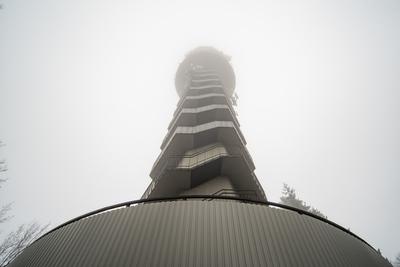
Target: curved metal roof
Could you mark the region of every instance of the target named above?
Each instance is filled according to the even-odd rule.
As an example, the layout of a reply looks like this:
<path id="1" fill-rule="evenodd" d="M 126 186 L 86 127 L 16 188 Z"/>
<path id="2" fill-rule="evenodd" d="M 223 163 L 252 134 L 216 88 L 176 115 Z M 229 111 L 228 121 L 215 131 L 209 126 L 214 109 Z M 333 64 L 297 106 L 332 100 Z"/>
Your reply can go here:
<path id="1" fill-rule="evenodd" d="M 97 214 L 91 213 L 89 217 L 81 217 L 50 232 L 27 248 L 10 266 L 391 266 L 373 248 L 350 232 L 331 222 L 306 213 L 268 207 L 264 202 L 245 202 L 227 198 L 209 201 L 202 199 L 188 199 L 177 199 L 165 201 L 145 200 L 122 204 L 142 203 Z M 113 208 L 121 207 L 116 204 Z"/>

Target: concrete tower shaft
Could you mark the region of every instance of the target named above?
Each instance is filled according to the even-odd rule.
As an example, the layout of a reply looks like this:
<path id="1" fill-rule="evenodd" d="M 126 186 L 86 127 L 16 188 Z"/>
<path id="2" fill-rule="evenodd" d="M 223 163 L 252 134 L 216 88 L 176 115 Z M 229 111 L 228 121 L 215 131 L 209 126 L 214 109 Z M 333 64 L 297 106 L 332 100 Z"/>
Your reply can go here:
<path id="1" fill-rule="evenodd" d="M 264 192 L 254 173 L 255 166 L 249 153 L 246 148 L 246 141 L 240 130 L 240 126 L 236 117 L 236 113 L 232 105 L 232 96 L 235 84 L 235 76 L 228 57 L 213 48 L 201 47 L 189 53 L 183 62 L 179 65 L 175 81 L 177 91 L 180 97 L 174 116 L 168 128 L 168 132 L 161 145 L 161 153 L 154 164 L 150 175 L 153 180 L 142 198 L 157 197 L 166 197 L 197 194 L 212 195 L 228 195 L 260 200 L 266 200 Z"/>

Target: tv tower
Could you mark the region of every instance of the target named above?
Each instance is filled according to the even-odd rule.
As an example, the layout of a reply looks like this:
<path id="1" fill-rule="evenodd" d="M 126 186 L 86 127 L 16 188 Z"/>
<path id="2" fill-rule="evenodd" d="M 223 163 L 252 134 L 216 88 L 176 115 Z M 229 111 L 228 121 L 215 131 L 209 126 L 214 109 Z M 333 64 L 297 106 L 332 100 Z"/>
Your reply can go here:
<path id="1" fill-rule="evenodd" d="M 154 165 L 150 174 L 152 181 L 142 198 L 166 197 L 190 195 L 208 195 L 231 196 L 257 200 L 266 200 L 265 194 L 254 172 L 255 167 L 252 159 L 246 147 L 246 142 L 241 130 L 233 105 L 236 101 L 236 96 L 233 96 L 235 85 L 235 76 L 228 57 L 221 52 L 209 47 L 200 47 L 189 53 L 183 62 L 179 65 L 175 80 L 176 89 L 180 99 L 166 135 L 161 146 L 161 152 Z"/>

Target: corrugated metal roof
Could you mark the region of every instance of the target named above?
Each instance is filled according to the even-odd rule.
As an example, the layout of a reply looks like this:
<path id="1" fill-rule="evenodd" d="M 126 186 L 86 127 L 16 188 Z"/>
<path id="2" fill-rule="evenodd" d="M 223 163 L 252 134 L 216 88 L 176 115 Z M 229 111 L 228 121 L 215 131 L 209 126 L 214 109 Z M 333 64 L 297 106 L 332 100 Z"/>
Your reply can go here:
<path id="1" fill-rule="evenodd" d="M 329 224 L 306 215 L 302 215 L 292 211 L 273 208 L 263 205 L 253 204 L 230 200 L 201 201 L 197 200 L 178 200 L 180 201 L 152 202 L 110 211 L 89 217 L 67 225 L 45 236 L 30 246 L 13 262 L 10 266 L 364 266 L 391 266 L 377 252 L 365 243 L 351 235 Z"/>

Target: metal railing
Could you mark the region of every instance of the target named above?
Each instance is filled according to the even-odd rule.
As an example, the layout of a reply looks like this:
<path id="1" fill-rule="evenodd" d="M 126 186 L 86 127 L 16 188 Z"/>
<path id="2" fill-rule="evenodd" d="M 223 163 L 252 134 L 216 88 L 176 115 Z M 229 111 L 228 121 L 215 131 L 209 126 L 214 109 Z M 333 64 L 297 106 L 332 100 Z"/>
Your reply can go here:
<path id="1" fill-rule="evenodd" d="M 223 188 L 225 189 L 221 189 L 214 193 L 213 192 L 213 196 L 227 196 L 238 197 L 243 199 L 247 199 L 260 200 L 260 199 L 255 190 L 243 190 L 231 189 Z"/>
<path id="2" fill-rule="evenodd" d="M 236 129 L 240 132 L 240 124 L 234 112 L 229 105 L 221 104 L 212 104 L 208 105 L 195 108 L 187 108 L 181 109 L 179 113 L 174 117 L 168 126 L 168 131 L 162 141 L 161 147 L 169 140 L 171 136 L 174 132 L 177 127 L 194 127 L 200 125 L 198 122 L 202 115 L 208 113 L 214 113 L 211 119 L 207 119 L 207 122 L 203 122 L 202 124 L 208 123 L 219 120 L 232 121 L 236 125 Z M 221 110 L 229 112 L 231 120 L 228 118 L 223 118 L 217 119 L 216 113 Z M 182 123 L 179 124 L 177 123 L 181 117 L 182 116 L 192 116 L 189 123 L 182 124 Z"/>
<path id="3" fill-rule="evenodd" d="M 192 154 L 188 155 L 183 154 L 181 155 L 167 155 L 165 160 L 159 165 L 159 159 L 156 160 L 157 164 L 155 164 L 152 170 L 152 174 L 155 178 L 152 180 L 158 180 L 163 174 L 167 170 L 171 170 L 176 169 L 181 161 L 188 158 L 193 158 L 200 154 L 201 154 L 219 147 L 226 148 L 220 143 L 214 143 L 199 150 Z M 217 158 L 230 155 L 225 151 L 220 151 L 211 156 L 205 158 L 197 162 L 199 164 L 192 164 L 195 165 L 199 165 L 213 160 Z M 187 168 L 191 165 L 186 165 Z M 186 167 L 182 165 L 181 167 Z"/>

